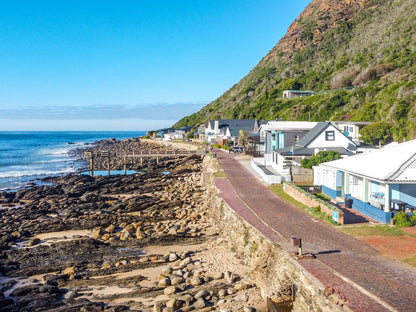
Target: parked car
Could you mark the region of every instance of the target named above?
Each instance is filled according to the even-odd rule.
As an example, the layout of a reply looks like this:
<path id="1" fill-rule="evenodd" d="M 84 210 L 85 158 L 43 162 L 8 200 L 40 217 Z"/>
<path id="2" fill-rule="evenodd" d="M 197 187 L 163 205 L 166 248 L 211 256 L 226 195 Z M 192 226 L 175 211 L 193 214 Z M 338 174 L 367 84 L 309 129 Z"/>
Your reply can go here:
<path id="1" fill-rule="evenodd" d="M 240 146 L 236 146 L 232 148 L 232 151 L 235 153 L 241 153 L 243 152 L 243 148 Z"/>

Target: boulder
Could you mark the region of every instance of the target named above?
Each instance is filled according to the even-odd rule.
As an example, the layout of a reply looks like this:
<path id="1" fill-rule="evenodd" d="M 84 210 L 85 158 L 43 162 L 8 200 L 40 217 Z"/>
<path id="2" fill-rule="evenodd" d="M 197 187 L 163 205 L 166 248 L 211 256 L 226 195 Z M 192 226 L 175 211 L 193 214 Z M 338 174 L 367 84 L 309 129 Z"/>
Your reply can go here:
<path id="1" fill-rule="evenodd" d="M 241 283 L 237 284 L 233 287 L 235 288 L 239 291 L 244 290 L 246 290 L 253 287 L 251 284 Z"/>
<path id="2" fill-rule="evenodd" d="M 202 298 L 199 299 L 195 302 L 194 303 L 192 306 L 196 309 L 201 309 L 206 307 L 206 304 L 204 299 Z"/>
<path id="3" fill-rule="evenodd" d="M 222 274 L 224 273 L 218 272 L 211 272 L 213 273 L 209 273 L 206 275 L 214 280 L 222 279 L 224 275 Z"/>
<path id="4" fill-rule="evenodd" d="M 169 257 L 169 261 L 172 262 L 177 260 L 178 258 L 177 254 L 175 253 L 170 253 Z"/>
<path id="5" fill-rule="evenodd" d="M 166 287 L 171 285 L 171 281 L 169 277 L 165 277 L 167 278 L 161 278 L 163 279 L 159 280 L 158 285 L 160 287 Z"/>
<path id="6" fill-rule="evenodd" d="M 190 283 L 194 286 L 199 286 L 203 284 L 203 278 L 202 280 L 199 276 L 195 276 L 191 278 Z"/>
<path id="7" fill-rule="evenodd" d="M 116 229 L 115 225 L 111 224 L 105 228 L 105 232 L 110 233 L 114 233 Z"/>
<path id="8" fill-rule="evenodd" d="M 195 295 L 195 299 L 199 299 L 201 298 L 205 299 L 206 297 L 210 296 L 210 293 L 206 290 L 202 290 L 200 291 Z"/>
<path id="9" fill-rule="evenodd" d="M 181 306 L 181 305 L 180 301 L 174 298 L 170 299 L 166 304 L 166 306 L 169 310 L 170 309 L 174 311 L 178 310 Z"/>
<path id="10" fill-rule="evenodd" d="M 177 289 L 175 286 L 167 286 L 164 290 L 164 294 L 167 295 L 171 295 L 175 293 L 176 293 Z"/>
<path id="11" fill-rule="evenodd" d="M 78 295 L 78 293 L 76 291 L 72 290 L 68 291 L 64 296 L 64 298 L 67 300 L 71 300 L 77 297 Z"/>
<path id="12" fill-rule="evenodd" d="M 122 241 L 129 240 L 127 239 L 131 238 L 131 233 L 128 231 L 122 231 L 121 235 L 120 236 L 120 240 Z"/>
<path id="13" fill-rule="evenodd" d="M 181 268 L 183 268 L 190 264 L 192 262 L 192 258 L 191 257 L 187 257 L 189 258 L 184 258 L 186 259 L 182 260 L 179 266 Z"/>
<path id="14" fill-rule="evenodd" d="M 167 277 L 171 275 L 173 270 L 172 267 L 168 266 L 164 267 L 162 269 L 161 275 L 162 273 L 162 275 Z"/>
<path id="15" fill-rule="evenodd" d="M 146 237 L 146 234 L 139 228 L 137 228 L 136 233 L 136 238 L 138 239 L 142 239 Z"/>
<path id="16" fill-rule="evenodd" d="M 163 302 L 159 301 L 158 301 L 154 303 L 153 308 L 153 312 L 162 312 L 164 308 L 164 306 Z"/>
<path id="17" fill-rule="evenodd" d="M 181 276 L 173 276 L 171 279 L 171 284 L 174 285 L 178 285 L 184 282 L 184 278 Z"/>
<path id="18" fill-rule="evenodd" d="M 68 267 L 65 269 L 64 270 L 62 273 L 62 274 L 67 275 L 71 275 L 75 274 L 76 270 L 76 267 L 72 266 L 73 267 Z"/>

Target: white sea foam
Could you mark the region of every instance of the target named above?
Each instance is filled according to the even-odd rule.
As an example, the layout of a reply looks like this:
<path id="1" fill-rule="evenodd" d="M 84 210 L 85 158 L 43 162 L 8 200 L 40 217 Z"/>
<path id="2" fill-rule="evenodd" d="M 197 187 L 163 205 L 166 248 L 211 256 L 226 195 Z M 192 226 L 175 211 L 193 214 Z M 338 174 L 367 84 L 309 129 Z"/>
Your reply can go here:
<path id="1" fill-rule="evenodd" d="M 37 161 L 36 161 L 31 164 L 41 164 L 58 163 L 63 163 L 73 161 L 75 160 L 71 158 L 60 158 L 58 159 L 47 160 Z"/>
<path id="2" fill-rule="evenodd" d="M 75 168 L 66 168 L 62 170 L 43 170 L 45 171 L 34 170 L 30 171 L 30 170 L 25 171 L 19 170 L 21 171 L 14 171 L 0 172 L 0 178 L 4 179 L 7 178 L 20 178 L 25 177 L 46 176 L 53 176 L 63 174 L 72 173 L 76 171 Z"/>

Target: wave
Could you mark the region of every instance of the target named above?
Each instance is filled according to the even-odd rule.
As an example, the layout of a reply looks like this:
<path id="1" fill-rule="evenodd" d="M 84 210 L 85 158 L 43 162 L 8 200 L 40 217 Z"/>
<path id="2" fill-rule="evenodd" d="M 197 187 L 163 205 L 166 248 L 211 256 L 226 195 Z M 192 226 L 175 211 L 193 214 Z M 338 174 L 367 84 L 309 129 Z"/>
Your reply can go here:
<path id="1" fill-rule="evenodd" d="M 34 171 L 9 171 L 0 173 L 0 179 L 13 178 L 33 177 L 42 176 L 54 176 L 64 174 L 77 172 L 75 168 L 66 168 L 62 170 L 54 170 Z"/>
<path id="2" fill-rule="evenodd" d="M 51 155 L 55 156 L 62 155 L 68 155 L 69 148 L 67 146 L 66 148 L 48 149 L 47 148 L 39 150 L 35 155 L 38 156 L 42 156 Z"/>
<path id="3" fill-rule="evenodd" d="M 71 158 L 59 158 L 57 159 L 44 160 L 40 160 L 21 162 L 10 162 L 0 163 L 0 168 L 4 168 L 9 167 L 9 168 L 18 167 L 18 166 L 23 169 L 20 170 L 25 170 L 25 168 L 32 166 L 50 164 L 62 164 L 62 165 L 70 163 L 76 163 L 76 160 Z"/>
<path id="4" fill-rule="evenodd" d="M 62 163 L 71 162 L 75 162 L 75 160 L 71 158 L 58 158 L 60 159 L 45 160 L 35 161 L 29 164 L 40 164 L 57 163 Z"/>

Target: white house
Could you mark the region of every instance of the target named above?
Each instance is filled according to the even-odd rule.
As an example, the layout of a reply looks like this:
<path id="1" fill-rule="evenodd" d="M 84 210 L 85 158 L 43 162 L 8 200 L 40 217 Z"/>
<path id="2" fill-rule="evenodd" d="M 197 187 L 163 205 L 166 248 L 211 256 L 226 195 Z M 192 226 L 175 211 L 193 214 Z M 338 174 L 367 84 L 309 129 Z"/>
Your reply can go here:
<path id="1" fill-rule="evenodd" d="M 297 121 L 289 121 L 276 120 L 272 121 L 268 121 L 267 124 L 261 125 L 259 132 L 260 132 L 260 141 L 265 142 L 264 154 L 266 159 L 266 161 L 270 161 L 272 156 L 272 151 L 294 145 L 297 142 L 309 131 L 315 127 L 318 123 L 317 122 Z"/>
<path id="2" fill-rule="evenodd" d="M 355 142 L 360 140 L 360 130 L 367 125 L 371 124 L 371 122 L 364 122 L 344 121 L 334 121 L 333 123 L 338 129 Z"/>
<path id="3" fill-rule="evenodd" d="M 283 98 L 288 98 L 301 97 L 310 96 L 315 94 L 314 91 L 306 90 L 284 90 L 283 93 Z"/>
<path id="4" fill-rule="evenodd" d="M 239 135 L 239 130 L 244 130 L 248 133 L 253 129 L 257 121 L 253 119 L 220 119 L 216 120 L 210 120 L 205 128 L 205 141 L 211 143 L 216 143 L 223 144 L 226 140 L 231 140 L 235 143 L 237 143 Z"/>
<path id="5" fill-rule="evenodd" d="M 275 127 L 266 128 L 266 150 L 264 156 L 264 164 L 272 167 L 280 173 L 287 175 L 289 172 L 289 167 L 287 164 L 288 158 L 294 165 L 300 165 L 301 160 L 316 154 L 320 151 L 337 151 L 343 156 L 349 156 L 355 154 L 356 150 L 356 144 L 335 127 L 331 122 L 296 122 L 291 122 L 285 130 L 282 128 L 279 129 L 278 124 L 283 122 L 276 122 Z M 276 130 L 267 130 L 269 129 L 278 129 Z"/>
<path id="6" fill-rule="evenodd" d="M 321 164 L 317 167 L 314 167 L 314 184 L 318 185 L 322 185 L 322 192 L 334 199 L 343 200 L 348 199 L 352 200 L 352 208 L 374 219 L 383 223 L 389 223 L 392 216 L 392 209 L 396 207 L 411 208 L 416 207 L 416 140 L 413 140 L 380 149 L 374 152 L 358 155 Z"/>

